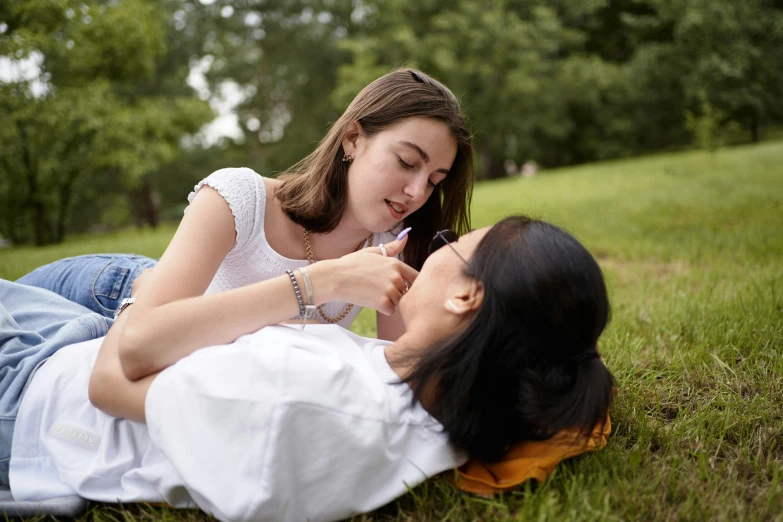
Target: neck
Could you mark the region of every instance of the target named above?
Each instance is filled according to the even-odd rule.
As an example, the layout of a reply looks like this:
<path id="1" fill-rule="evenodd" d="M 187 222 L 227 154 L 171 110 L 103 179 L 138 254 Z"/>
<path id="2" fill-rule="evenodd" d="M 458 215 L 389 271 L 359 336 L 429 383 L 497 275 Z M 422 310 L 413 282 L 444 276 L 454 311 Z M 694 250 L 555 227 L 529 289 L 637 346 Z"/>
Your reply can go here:
<path id="1" fill-rule="evenodd" d="M 334 230 L 326 234 L 315 234 L 308 232 L 309 239 L 314 256 L 318 259 L 333 259 L 338 258 L 353 252 L 362 247 L 365 239 L 369 236 L 370 232 L 358 226 L 350 224 L 347 219 L 342 219 Z"/>
<path id="2" fill-rule="evenodd" d="M 401 380 L 405 380 L 412 372 L 415 366 L 417 359 L 417 355 L 421 354 L 422 348 L 432 346 L 436 341 L 428 340 L 412 334 L 405 333 L 396 341 L 392 344 L 385 347 L 384 352 L 387 362 L 395 373 Z M 435 403 L 435 391 L 434 384 L 430 383 L 426 390 L 418 398 L 423 407 L 432 414 Z"/>
<path id="3" fill-rule="evenodd" d="M 406 332 L 393 343 L 384 348 L 384 352 L 387 361 L 392 369 L 401 379 L 405 379 L 410 373 L 413 368 L 413 364 L 415 357 L 420 351 L 421 344 L 414 336 Z"/>
<path id="4" fill-rule="evenodd" d="M 394 372 L 402 379 L 406 378 L 413 369 L 418 356 L 461 330 L 460 321 L 441 321 L 442 324 L 435 326 L 431 321 L 424 327 L 416 327 L 422 325 L 411 325 L 401 336 L 393 343 L 385 347 L 386 358 Z"/>

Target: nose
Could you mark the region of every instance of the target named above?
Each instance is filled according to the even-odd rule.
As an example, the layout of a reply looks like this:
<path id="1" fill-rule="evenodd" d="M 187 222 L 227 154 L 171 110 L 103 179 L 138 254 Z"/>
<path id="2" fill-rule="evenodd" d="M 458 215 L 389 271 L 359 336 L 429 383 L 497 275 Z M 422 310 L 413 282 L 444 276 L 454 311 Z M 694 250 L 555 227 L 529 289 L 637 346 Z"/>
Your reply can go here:
<path id="1" fill-rule="evenodd" d="M 404 193 L 410 198 L 411 202 L 420 203 L 426 199 L 427 195 L 427 188 L 429 181 L 429 177 L 422 175 L 418 175 L 405 186 Z"/>

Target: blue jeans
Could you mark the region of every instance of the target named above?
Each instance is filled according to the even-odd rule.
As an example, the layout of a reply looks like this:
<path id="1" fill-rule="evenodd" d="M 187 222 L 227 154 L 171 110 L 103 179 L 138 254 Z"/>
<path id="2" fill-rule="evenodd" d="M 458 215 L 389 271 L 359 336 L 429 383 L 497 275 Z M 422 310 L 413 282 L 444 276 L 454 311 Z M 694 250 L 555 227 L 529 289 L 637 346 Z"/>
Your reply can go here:
<path id="1" fill-rule="evenodd" d="M 105 336 L 112 321 L 49 291 L 0 279 L 0 485 L 8 486 L 8 474 L 14 425 L 23 395 L 36 370 L 54 353 L 65 346 Z"/>
<path id="2" fill-rule="evenodd" d="M 129 254 L 99 254 L 95 255 L 85 255 L 62 259 L 40 267 L 19 279 L 17 283 L 47 289 L 106 317 L 112 318 L 115 311 L 124 298 L 130 297 L 134 281 L 144 269 L 154 267 L 157 261 L 144 256 Z"/>

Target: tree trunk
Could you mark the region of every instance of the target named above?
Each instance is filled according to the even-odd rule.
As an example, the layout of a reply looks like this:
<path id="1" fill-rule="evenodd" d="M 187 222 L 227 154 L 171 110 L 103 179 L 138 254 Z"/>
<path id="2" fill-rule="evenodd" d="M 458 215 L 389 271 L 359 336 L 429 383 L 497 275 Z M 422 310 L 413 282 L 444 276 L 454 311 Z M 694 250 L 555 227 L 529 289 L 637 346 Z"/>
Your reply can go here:
<path id="1" fill-rule="evenodd" d="M 159 223 L 158 214 L 158 202 L 150 182 L 145 180 L 142 190 L 142 197 L 144 202 L 144 206 L 146 222 L 153 228 L 157 227 Z"/>
<path id="2" fill-rule="evenodd" d="M 64 240 L 65 230 L 65 225 L 72 197 L 72 186 L 79 172 L 73 172 L 68 177 L 65 183 L 60 185 L 59 196 L 59 206 L 57 214 L 57 220 L 55 226 L 55 232 L 54 243 L 60 243 Z"/>
<path id="3" fill-rule="evenodd" d="M 481 144 L 479 149 L 480 153 L 481 167 L 481 171 L 479 174 L 480 179 L 496 179 L 505 177 L 506 175 L 505 169 L 503 163 L 503 157 L 499 158 L 494 154 L 491 141 L 487 140 Z"/>
<path id="4" fill-rule="evenodd" d="M 751 117 L 750 127 L 751 139 L 752 143 L 758 143 L 760 140 L 760 123 L 759 118 L 757 114 L 753 114 Z"/>
<path id="5" fill-rule="evenodd" d="M 158 212 L 158 205 L 154 191 L 149 181 L 144 181 L 142 188 L 129 191 L 134 222 L 137 228 L 142 228 L 145 224 L 149 225 L 153 228 L 157 227 L 159 223 Z"/>
<path id="6" fill-rule="evenodd" d="M 37 246 L 46 245 L 50 239 L 50 233 L 46 217 L 46 209 L 44 204 L 40 197 L 37 181 L 37 166 L 33 157 L 30 151 L 30 145 L 25 127 L 19 122 L 18 127 L 22 141 L 22 159 L 27 176 L 28 193 L 26 206 L 32 209 L 33 213 L 34 241 Z"/>
<path id="7" fill-rule="evenodd" d="M 33 215 L 34 221 L 35 245 L 38 246 L 42 246 L 50 243 L 50 237 L 48 224 L 46 218 L 44 205 L 39 201 L 33 202 L 34 216 Z"/>
<path id="8" fill-rule="evenodd" d="M 142 209 L 141 199 L 139 190 L 129 190 L 128 194 L 131 204 L 131 211 L 135 227 L 139 229 L 143 228 L 144 224 L 144 217 Z"/>
<path id="9" fill-rule="evenodd" d="M 480 157 L 481 171 L 478 176 L 481 179 L 488 179 L 490 175 L 491 170 L 492 158 L 492 149 L 490 141 L 487 138 L 480 146 Z"/>

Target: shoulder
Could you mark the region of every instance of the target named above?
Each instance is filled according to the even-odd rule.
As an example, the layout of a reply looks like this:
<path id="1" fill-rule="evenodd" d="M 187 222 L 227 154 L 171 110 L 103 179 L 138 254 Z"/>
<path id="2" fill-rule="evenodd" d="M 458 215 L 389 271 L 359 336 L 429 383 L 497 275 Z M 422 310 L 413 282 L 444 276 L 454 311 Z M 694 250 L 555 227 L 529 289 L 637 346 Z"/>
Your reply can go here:
<path id="1" fill-rule="evenodd" d="M 247 196 L 248 189 L 252 189 L 251 192 L 264 191 L 264 178 L 259 174 L 250 168 L 243 167 L 239 168 L 227 168 L 219 169 L 200 181 L 194 188 L 187 198 L 190 203 L 202 186 L 208 185 L 217 191 L 228 201 L 242 195 Z"/>
<path id="2" fill-rule="evenodd" d="M 252 236 L 260 223 L 263 229 L 263 218 L 266 205 L 266 191 L 265 178 L 252 169 L 243 167 L 244 168 L 226 168 L 215 171 L 198 183 L 188 197 L 188 202 L 191 203 L 202 187 L 208 186 L 217 191 L 228 205 L 234 218 L 238 246 L 244 243 L 247 239 Z"/>

